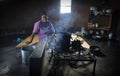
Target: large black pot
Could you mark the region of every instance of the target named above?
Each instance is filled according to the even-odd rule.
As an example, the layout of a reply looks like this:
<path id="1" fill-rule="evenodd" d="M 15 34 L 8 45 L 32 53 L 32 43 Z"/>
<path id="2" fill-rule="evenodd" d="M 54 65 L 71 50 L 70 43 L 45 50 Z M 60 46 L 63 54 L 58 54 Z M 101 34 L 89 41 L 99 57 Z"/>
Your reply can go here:
<path id="1" fill-rule="evenodd" d="M 61 33 L 63 32 L 59 33 L 56 33 L 55 37 L 51 40 L 50 44 L 51 44 L 53 48 L 54 46 L 54 50 L 58 52 L 62 52 L 60 53 L 64 52 L 68 52 L 69 51 L 70 43 L 71 34 L 67 33 Z"/>

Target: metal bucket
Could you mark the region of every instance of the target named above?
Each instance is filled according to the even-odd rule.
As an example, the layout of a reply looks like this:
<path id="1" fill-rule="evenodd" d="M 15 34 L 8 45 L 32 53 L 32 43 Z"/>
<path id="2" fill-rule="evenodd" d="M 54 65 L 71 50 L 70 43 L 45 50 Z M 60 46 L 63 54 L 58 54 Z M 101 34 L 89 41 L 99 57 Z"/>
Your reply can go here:
<path id="1" fill-rule="evenodd" d="M 35 47 L 33 46 L 25 46 L 21 48 L 22 61 L 22 63 L 27 64 L 28 63 L 30 54 L 32 53 Z"/>

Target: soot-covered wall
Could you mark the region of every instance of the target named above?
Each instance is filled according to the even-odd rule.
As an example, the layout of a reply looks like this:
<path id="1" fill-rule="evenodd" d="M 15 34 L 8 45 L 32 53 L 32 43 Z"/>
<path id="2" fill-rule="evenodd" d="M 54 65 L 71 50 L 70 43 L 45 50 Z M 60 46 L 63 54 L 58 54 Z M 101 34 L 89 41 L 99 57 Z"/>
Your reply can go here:
<path id="1" fill-rule="evenodd" d="M 80 28 L 84 26 L 85 27 L 87 26 L 89 14 L 89 7 L 91 6 L 95 6 L 103 8 L 112 8 L 114 10 L 119 10 L 119 2 L 117 2 L 114 0 L 72 0 L 72 10 L 71 14 L 65 14 L 67 15 L 60 14 L 60 0 L 1 0 L 0 3 L 0 36 L 12 35 L 17 34 L 28 33 L 30 34 L 32 32 L 33 26 L 36 21 L 40 19 L 40 16 L 43 11 L 46 10 L 49 16 L 49 20 L 51 20 L 56 29 L 56 30 L 60 31 L 64 31 L 64 30 L 68 31 L 73 31 L 80 30 Z M 115 26 L 119 28 L 117 25 L 113 25 Z"/>

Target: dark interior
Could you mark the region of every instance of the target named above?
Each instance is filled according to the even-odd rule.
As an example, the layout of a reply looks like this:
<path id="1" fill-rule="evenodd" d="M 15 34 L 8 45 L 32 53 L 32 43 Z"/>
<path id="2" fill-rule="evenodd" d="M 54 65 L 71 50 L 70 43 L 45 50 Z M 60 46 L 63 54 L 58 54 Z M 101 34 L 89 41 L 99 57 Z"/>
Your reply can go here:
<path id="1" fill-rule="evenodd" d="M 61 35 L 62 39 L 56 43 L 56 45 L 55 50 L 60 51 L 60 50 L 64 51 L 69 52 L 70 44 L 70 33 L 77 33 L 78 36 L 82 37 L 91 45 L 93 50 L 92 51 L 93 54 L 97 54 L 96 57 L 97 58 L 95 74 L 91 74 L 92 68 L 91 70 L 92 66 L 91 63 L 87 64 L 86 65 L 86 62 L 84 66 L 80 65 L 79 70 L 75 68 L 70 69 L 72 68 L 65 61 L 59 63 L 61 64 L 56 64 L 56 66 L 53 66 L 50 72 L 50 75 L 55 76 L 94 76 L 92 75 L 99 76 L 119 76 L 119 72 L 120 64 L 119 66 L 120 50 L 119 52 L 120 46 L 120 1 L 118 0 L 70 0 L 72 1 L 71 6 L 71 13 L 67 14 L 61 14 L 60 11 L 60 0 L 0 0 L 0 76 L 40 76 L 40 72 L 39 72 L 41 65 L 40 59 L 34 59 L 30 60 L 31 63 L 26 65 L 22 64 L 21 52 L 21 48 L 16 48 L 16 45 L 23 41 L 25 39 L 29 36 L 30 36 L 33 30 L 34 24 L 36 21 L 40 20 L 43 11 L 46 11 L 50 20 L 55 28 L 56 32 L 57 33 Z M 98 13 L 96 16 L 90 9 L 92 5 L 98 9 L 93 11 Z M 78 49 L 80 48 L 75 47 L 79 45 L 79 41 L 74 43 L 77 45 L 72 44 L 74 45 L 73 46 Z M 108 8 L 112 10 L 112 12 L 107 12 Z M 96 48 L 99 49 L 99 53 L 97 52 Z M 79 71 L 82 67 L 82 71 L 80 73 Z M 70 62 L 73 67 L 74 63 Z M 87 66 L 87 65 L 89 65 L 89 70 Z M 84 30 L 81 29 L 84 27 Z M 60 47 L 56 46 L 59 45 Z M 29 66 L 32 65 L 32 67 Z M 45 58 L 40 58 L 43 59 Z"/>

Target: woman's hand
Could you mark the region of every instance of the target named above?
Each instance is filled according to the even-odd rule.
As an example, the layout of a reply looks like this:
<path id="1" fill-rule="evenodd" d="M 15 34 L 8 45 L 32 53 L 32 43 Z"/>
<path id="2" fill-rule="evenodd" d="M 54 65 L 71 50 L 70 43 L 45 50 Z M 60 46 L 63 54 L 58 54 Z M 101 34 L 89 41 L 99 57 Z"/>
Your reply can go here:
<path id="1" fill-rule="evenodd" d="M 29 44 L 31 43 L 31 41 L 27 41 L 24 43 Z"/>
<path id="2" fill-rule="evenodd" d="M 32 33 L 30 37 L 30 40 L 25 42 L 26 44 L 30 44 L 32 42 L 35 35 L 35 33 Z"/>

